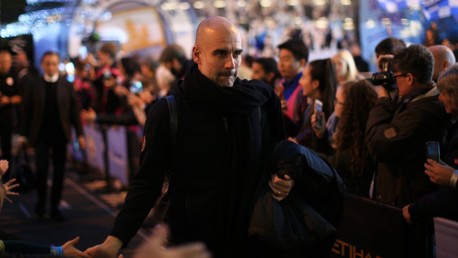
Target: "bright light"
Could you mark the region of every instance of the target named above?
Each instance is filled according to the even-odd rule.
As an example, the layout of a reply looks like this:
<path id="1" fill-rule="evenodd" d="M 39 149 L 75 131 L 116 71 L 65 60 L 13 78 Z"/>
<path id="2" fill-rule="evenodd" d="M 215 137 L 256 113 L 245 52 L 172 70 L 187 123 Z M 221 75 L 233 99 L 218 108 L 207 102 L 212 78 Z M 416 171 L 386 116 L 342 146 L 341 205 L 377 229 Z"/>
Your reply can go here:
<path id="1" fill-rule="evenodd" d="M 352 0 L 341 0 L 341 4 L 346 6 L 350 6 L 352 2 L 350 1 Z"/>
<path id="2" fill-rule="evenodd" d="M 391 25 L 391 19 L 389 18 L 384 18 L 383 17 L 382 22 L 385 26 Z"/>
<path id="3" fill-rule="evenodd" d="M 267 8 L 271 6 L 272 4 L 271 0 L 261 0 L 260 3 L 260 4 L 263 8 Z"/>
<path id="4" fill-rule="evenodd" d="M 167 3 L 163 3 L 161 6 L 161 8 L 165 11 L 169 11 L 176 10 L 177 8 L 177 4 L 174 2 L 165 2 Z"/>
<path id="5" fill-rule="evenodd" d="M 289 6 L 295 6 L 299 5 L 299 0 L 288 0 L 287 3 Z"/>
<path id="6" fill-rule="evenodd" d="M 201 1 L 196 1 L 195 3 L 194 1 L 193 7 L 196 9 L 203 9 L 205 8 L 205 4 Z"/>
<path id="7" fill-rule="evenodd" d="M 226 6 L 226 5 L 225 1 L 221 0 L 217 0 L 215 1 L 214 2 L 214 7 L 219 9 L 227 7 Z"/>
<path id="8" fill-rule="evenodd" d="M 319 19 L 315 21 L 315 26 L 320 29 L 324 29 L 328 28 L 328 23 L 329 25 L 328 19 L 325 17 L 320 17 Z"/>
<path id="9" fill-rule="evenodd" d="M 354 30 L 354 22 L 352 18 L 348 18 L 348 17 L 344 19 L 343 24 L 343 29 L 346 30 Z"/>
<path id="10" fill-rule="evenodd" d="M 242 8 L 246 7 L 246 1 L 242 0 L 240 0 L 237 2 L 238 6 L 238 7 Z"/>
<path id="11" fill-rule="evenodd" d="M 326 4 L 326 0 L 316 0 L 313 2 L 315 6 L 322 6 Z"/>
<path id="12" fill-rule="evenodd" d="M 369 28 L 374 28 L 376 25 L 375 21 L 372 19 L 370 19 L 366 21 L 366 27 Z"/>

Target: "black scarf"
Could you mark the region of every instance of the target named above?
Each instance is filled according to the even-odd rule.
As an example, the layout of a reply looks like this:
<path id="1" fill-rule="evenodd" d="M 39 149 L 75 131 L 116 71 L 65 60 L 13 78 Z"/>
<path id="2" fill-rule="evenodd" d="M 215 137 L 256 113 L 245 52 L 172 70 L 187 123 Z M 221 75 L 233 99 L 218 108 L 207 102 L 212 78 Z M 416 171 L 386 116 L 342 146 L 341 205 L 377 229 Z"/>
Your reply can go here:
<path id="1" fill-rule="evenodd" d="M 197 66 L 193 66 L 185 77 L 180 90 L 185 102 L 205 106 L 205 110 L 210 110 L 221 116 L 227 123 L 227 140 L 225 156 L 225 164 L 220 165 L 223 171 L 217 171 L 220 176 L 218 185 L 221 190 L 218 206 L 218 214 L 214 214 L 219 217 L 218 234 L 218 245 L 214 257 L 233 257 L 234 253 L 244 249 L 244 241 L 247 237 L 247 231 L 251 206 L 255 188 L 260 177 L 263 142 L 261 120 L 261 108 L 268 100 L 268 95 L 263 93 L 256 81 L 251 81 L 236 79 L 233 87 L 223 87 L 219 86 L 207 78 L 198 70 Z"/>

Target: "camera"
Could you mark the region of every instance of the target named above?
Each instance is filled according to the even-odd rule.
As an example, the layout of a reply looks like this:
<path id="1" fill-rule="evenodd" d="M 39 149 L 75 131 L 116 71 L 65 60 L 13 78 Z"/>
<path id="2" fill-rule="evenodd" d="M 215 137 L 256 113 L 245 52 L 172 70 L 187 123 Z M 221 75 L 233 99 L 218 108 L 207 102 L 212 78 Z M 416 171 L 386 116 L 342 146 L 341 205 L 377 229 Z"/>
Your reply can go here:
<path id="1" fill-rule="evenodd" d="M 385 58 L 380 61 L 380 64 L 381 72 L 377 72 L 372 74 L 371 81 L 373 85 L 381 85 L 388 91 L 390 91 L 396 88 L 396 81 L 393 73 L 391 69 L 391 64 L 390 59 Z"/>

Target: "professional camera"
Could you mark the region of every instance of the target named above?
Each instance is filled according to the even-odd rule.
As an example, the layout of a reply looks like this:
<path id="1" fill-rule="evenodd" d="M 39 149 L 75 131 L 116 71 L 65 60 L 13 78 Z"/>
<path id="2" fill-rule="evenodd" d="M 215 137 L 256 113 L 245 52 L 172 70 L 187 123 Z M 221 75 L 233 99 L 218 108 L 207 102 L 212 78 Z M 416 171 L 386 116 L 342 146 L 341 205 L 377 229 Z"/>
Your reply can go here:
<path id="1" fill-rule="evenodd" d="M 393 73 L 391 70 L 391 64 L 390 59 L 385 58 L 380 61 L 380 64 L 381 72 L 377 72 L 372 74 L 371 80 L 373 85 L 381 85 L 388 91 L 390 91 L 396 88 L 396 81 Z"/>

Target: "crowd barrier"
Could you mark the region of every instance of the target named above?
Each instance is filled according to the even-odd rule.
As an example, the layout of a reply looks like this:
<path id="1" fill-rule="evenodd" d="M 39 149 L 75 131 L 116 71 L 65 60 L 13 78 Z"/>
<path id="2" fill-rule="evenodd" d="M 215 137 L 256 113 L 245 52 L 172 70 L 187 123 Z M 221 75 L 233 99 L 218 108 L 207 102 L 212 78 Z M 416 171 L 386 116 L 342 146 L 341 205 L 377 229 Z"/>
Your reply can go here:
<path id="1" fill-rule="evenodd" d="M 427 225 L 423 222 L 413 226 L 407 224 L 403 218 L 401 209 L 351 194 L 347 194 L 345 198 L 343 218 L 339 227 L 337 238 L 332 248 L 330 257 L 335 258 L 347 257 L 352 258 L 411 258 L 413 257 L 420 258 L 430 257 L 432 251 L 431 246 L 426 236 Z"/>
<path id="2" fill-rule="evenodd" d="M 135 172 L 134 169 L 139 165 L 134 163 L 138 163 L 138 156 L 140 149 L 131 155 L 129 154 L 130 146 L 139 146 L 138 137 L 129 137 L 129 130 L 124 126 L 101 126 L 94 124 L 88 124 L 83 126 L 86 142 L 86 151 L 79 150 L 78 145 L 74 143 L 70 151 L 73 160 L 84 163 L 89 171 L 96 171 L 104 176 L 109 187 L 113 180 L 119 181 L 123 187 L 128 187 L 130 176 Z"/>
<path id="3" fill-rule="evenodd" d="M 443 218 L 434 218 L 435 237 L 436 243 L 436 258 L 454 258 L 458 257 L 458 222 L 450 220 Z"/>

